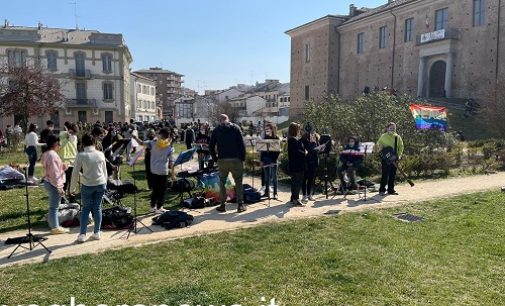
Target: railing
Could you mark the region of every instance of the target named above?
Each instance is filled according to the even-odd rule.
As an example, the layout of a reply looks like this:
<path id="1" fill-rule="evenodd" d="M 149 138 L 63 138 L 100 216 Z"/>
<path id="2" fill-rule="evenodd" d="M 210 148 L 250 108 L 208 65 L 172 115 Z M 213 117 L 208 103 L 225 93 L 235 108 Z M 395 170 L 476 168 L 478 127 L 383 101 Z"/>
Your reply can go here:
<path id="1" fill-rule="evenodd" d="M 424 33 L 416 36 L 416 45 L 420 45 L 442 40 L 453 39 L 459 39 L 460 35 L 460 33 L 459 29 L 453 28 L 447 28 L 449 29 L 444 29 L 431 32 Z"/>
<path id="2" fill-rule="evenodd" d="M 79 98 L 81 99 L 67 99 L 66 106 L 68 108 L 72 108 L 91 107 L 96 108 L 97 106 L 97 100 L 95 99 L 85 99 Z"/>
<path id="3" fill-rule="evenodd" d="M 88 69 L 69 69 L 69 74 L 70 72 L 71 77 L 76 78 L 86 79 L 90 79 L 92 78 L 91 71 Z"/>

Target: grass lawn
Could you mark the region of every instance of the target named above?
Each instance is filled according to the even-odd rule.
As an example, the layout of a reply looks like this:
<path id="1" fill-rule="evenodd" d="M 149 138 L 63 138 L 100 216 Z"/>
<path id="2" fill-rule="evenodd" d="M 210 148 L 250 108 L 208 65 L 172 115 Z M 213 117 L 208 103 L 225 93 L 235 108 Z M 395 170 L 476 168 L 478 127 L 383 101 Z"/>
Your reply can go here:
<path id="1" fill-rule="evenodd" d="M 76 302 L 88 305 L 109 304 L 180 305 L 186 303 L 193 305 L 262 305 L 259 297 L 275 298 L 280 305 L 505 305 L 505 193 L 487 192 L 396 208 L 310 219 L 264 226 L 227 233 L 222 233 L 161 243 L 153 245 L 53 261 L 47 263 L 0 269 L 0 304 L 12 305 L 34 303 L 39 305 L 68 304 L 71 295 L 76 297 Z M 425 221 L 416 223 L 403 223 L 392 218 L 391 213 L 406 211 L 426 217 Z"/>
<path id="2" fill-rule="evenodd" d="M 25 188 L 5 191 L 0 191 L 0 232 L 4 232 L 26 228 L 26 209 Z M 44 220 L 48 210 L 48 200 L 47 193 L 42 184 L 36 188 L 29 188 L 31 215 L 34 228 L 47 228 L 47 222 Z M 137 196 L 138 210 L 139 214 L 147 213 L 149 208 L 150 198 L 151 192 L 147 190 L 147 182 L 145 176 L 145 169 L 143 161 L 140 161 L 135 168 L 136 172 L 136 185 L 141 191 Z M 27 158 L 24 153 L 19 152 L 17 153 L 6 153 L 0 154 L 0 165 L 7 165 L 12 162 L 26 164 Z M 133 181 L 133 169 L 127 165 L 123 165 L 121 169 L 121 179 L 127 181 Z M 176 207 L 179 203 L 176 199 L 178 194 L 168 193 L 166 208 Z M 127 206 L 133 207 L 133 195 L 128 195 L 122 201 Z M 44 175 L 44 170 L 38 165 L 35 171 L 35 177 L 42 178 Z M 186 148 L 181 144 L 176 144 L 176 152 L 180 152 Z"/>

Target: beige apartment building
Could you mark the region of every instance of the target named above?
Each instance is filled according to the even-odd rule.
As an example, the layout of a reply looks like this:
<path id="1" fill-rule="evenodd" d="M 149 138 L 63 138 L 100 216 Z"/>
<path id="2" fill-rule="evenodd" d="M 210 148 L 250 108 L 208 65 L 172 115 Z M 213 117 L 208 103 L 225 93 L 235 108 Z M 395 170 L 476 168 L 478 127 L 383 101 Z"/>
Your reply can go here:
<path id="1" fill-rule="evenodd" d="M 378 8 L 358 8 L 351 4 L 347 15 L 328 15 L 285 32 L 291 37 L 291 100 L 290 115 L 295 116 L 301 113 L 306 102 L 312 99 L 317 101 L 331 93 L 338 94 L 346 100 L 361 94 L 365 88 L 393 88 L 401 92 L 421 97 L 474 98 L 483 92 L 493 90 L 505 69 L 505 32 L 501 0 L 391 0 Z"/>
<path id="2" fill-rule="evenodd" d="M 136 74 L 146 77 L 155 81 L 156 87 L 156 96 L 157 106 L 161 108 L 163 113 L 163 119 L 166 119 L 175 115 L 175 100 L 179 98 L 183 95 L 182 83 L 184 82 L 182 79 L 184 75 L 157 67 L 151 67 L 153 68 L 135 71 Z"/>
<path id="3" fill-rule="evenodd" d="M 49 28 L 43 26 L 33 27 L 11 26 L 7 23 L 0 29 L 0 64 L 13 66 L 38 65 L 43 68 L 45 72 L 58 80 L 66 99 L 62 102 L 60 110 L 49 116 L 36 116 L 29 121 L 45 127 L 45 120 L 51 118 L 55 123 L 57 127 L 61 127 L 65 121 L 76 122 L 101 122 L 128 121 L 130 117 L 130 87 L 129 68 L 132 58 L 121 34 L 101 33 L 97 31 L 89 30 Z M 16 116 L 0 118 L 0 127 L 18 122 Z"/>

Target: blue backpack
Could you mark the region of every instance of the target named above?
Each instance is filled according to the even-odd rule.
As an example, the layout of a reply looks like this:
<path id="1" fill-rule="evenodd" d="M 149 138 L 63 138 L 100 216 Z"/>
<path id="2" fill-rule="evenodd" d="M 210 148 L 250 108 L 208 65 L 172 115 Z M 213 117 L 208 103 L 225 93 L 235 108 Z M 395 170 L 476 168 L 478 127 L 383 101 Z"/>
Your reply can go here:
<path id="1" fill-rule="evenodd" d="M 244 202 L 247 203 L 256 203 L 260 201 L 261 199 L 261 193 L 255 188 L 247 184 L 245 184 L 243 185 L 244 193 Z"/>

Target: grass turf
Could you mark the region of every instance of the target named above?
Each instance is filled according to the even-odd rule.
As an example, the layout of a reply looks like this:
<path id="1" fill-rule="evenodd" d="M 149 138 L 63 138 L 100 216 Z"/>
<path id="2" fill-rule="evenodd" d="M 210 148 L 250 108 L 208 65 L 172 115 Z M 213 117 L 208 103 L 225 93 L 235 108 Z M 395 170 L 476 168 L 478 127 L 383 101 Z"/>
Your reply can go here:
<path id="1" fill-rule="evenodd" d="M 274 298 L 280 305 L 505 305 L 504 259 L 505 255 L 505 193 L 488 192 L 394 208 L 268 225 L 234 232 L 222 233 L 161 243 L 154 245 L 52 261 L 48 263 L 6 268 L 0 271 L 0 303 L 12 305 L 33 303 L 43 305 L 55 303 L 68 305 L 70 296 L 76 296 L 76 302 L 91 305 L 102 303 L 110 305 L 140 303 L 144 304 L 191 305 L 266 305 L 259 297 Z M 405 211 L 425 217 L 425 221 L 416 223 L 404 223 L 391 218 L 392 213 Z"/>

